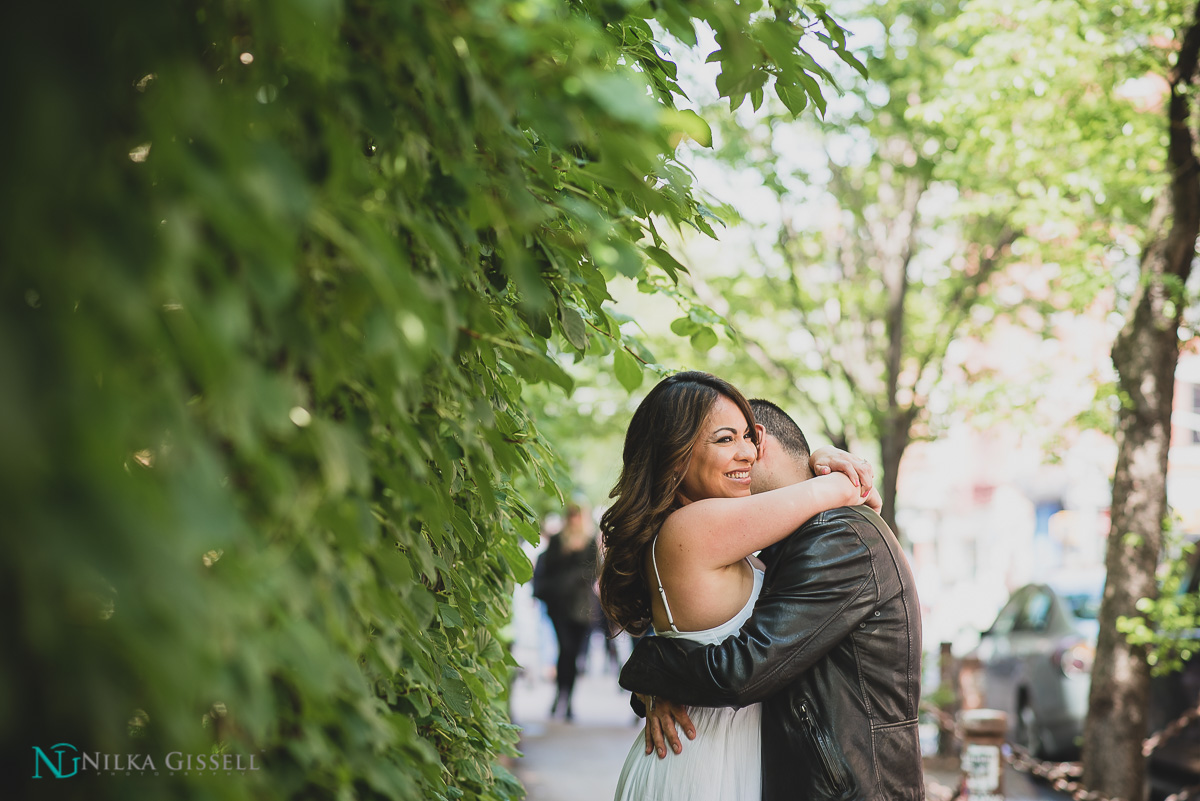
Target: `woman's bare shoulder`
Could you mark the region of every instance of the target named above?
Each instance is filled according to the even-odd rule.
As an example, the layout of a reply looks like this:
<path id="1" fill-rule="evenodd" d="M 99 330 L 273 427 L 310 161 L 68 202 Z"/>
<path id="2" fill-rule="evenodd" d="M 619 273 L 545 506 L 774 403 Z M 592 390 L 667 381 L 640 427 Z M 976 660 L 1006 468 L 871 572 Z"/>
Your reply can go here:
<path id="1" fill-rule="evenodd" d="M 691 503 L 672 512 L 664 522 L 658 535 L 656 553 L 660 560 L 665 558 L 672 561 L 687 561 L 692 559 L 707 560 L 707 544 L 717 533 L 714 527 L 714 522 L 717 518 L 713 513 L 720 501 L 729 499 L 705 499 Z"/>

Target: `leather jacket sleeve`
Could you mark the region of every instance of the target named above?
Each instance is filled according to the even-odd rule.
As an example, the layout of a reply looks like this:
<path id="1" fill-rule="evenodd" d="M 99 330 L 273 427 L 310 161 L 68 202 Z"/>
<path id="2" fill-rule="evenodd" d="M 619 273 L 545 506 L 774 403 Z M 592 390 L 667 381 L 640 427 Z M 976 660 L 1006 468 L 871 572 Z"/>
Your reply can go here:
<path id="1" fill-rule="evenodd" d="M 784 540 L 768 571 L 756 608 L 739 635 L 709 646 L 678 638 L 648 637 L 640 641 L 621 672 L 620 685 L 626 689 L 699 706 L 743 706 L 763 700 L 791 683 L 858 627 L 881 601 L 870 549 L 858 533 L 854 521 L 862 519 L 848 510 L 832 510 L 817 517 Z"/>

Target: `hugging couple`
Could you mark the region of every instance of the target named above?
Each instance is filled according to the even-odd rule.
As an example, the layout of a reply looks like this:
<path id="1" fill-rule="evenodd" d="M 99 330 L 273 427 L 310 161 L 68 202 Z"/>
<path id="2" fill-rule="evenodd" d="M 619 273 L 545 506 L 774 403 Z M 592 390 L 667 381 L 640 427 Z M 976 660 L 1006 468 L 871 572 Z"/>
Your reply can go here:
<path id="1" fill-rule="evenodd" d="M 634 707 L 648 719 L 628 755 L 617 786 L 616 801 L 838 801 L 854 799 L 923 799 L 924 786 L 917 726 L 921 645 L 919 609 L 912 574 L 894 535 L 878 515 L 879 501 L 867 463 L 835 448 L 812 452 L 797 424 L 773 403 L 747 400 L 728 382 L 707 373 L 690 371 L 667 376 L 641 402 L 627 430 L 621 473 L 601 523 L 604 557 L 600 580 L 601 602 L 611 619 L 635 636 L 652 628 L 656 636 L 642 637 L 622 671 L 620 685 L 635 692 Z M 677 724 L 691 741 L 680 740 Z"/>

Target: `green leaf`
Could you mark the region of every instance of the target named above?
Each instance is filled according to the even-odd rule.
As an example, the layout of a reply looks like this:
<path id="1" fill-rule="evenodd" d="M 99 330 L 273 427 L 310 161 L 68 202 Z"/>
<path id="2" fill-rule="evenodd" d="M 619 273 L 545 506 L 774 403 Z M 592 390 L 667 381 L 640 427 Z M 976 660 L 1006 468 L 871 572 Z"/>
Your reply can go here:
<path id="1" fill-rule="evenodd" d="M 600 265 L 610 268 L 623 275 L 630 278 L 636 278 L 644 272 L 644 263 L 637 249 L 626 242 L 619 240 L 609 240 L 593 245 L 591 249 L 593 256 Z"/>
<path id="2" fill-rule="evenodd" d="M 593 99 L 602 109 L 616 119 L 637 125 L 646 129 L 654 129 L 658 124 L 660 111 L 647 94 L 645 85 L 634 72 L 590 72 L 580 77 L 585 93 Z"/>
<path id="3" fill-rule="evenodd" d="M 438 616 L 443 626 L 454 628 L 462 627 L 463 621 L 458 609 L 445 603 L 437 603 Z"/>
<path id="4" fill-rule="evenodd" d="M 614 353 L 614 371 L 619 382 L 629 393 L 634 391 L 643 383 L 644 376 L 641 364 L 633 356 L 623 349 L 617 349 Z"/>
<path id="5" fill-rule="evenodd" d="M 644 263 L 637 249 L 624 241 L 616 241 L 611 244 L 617 252 L 617 258 L 612 264 L 622 275 L 632 278 L 641 275 L 644 270 Z"/>
<path id="6" fill-rule="evenodd" d="M 440 688 L 442 697 L 453 712 L 463 717 L 468 717 L 471 713 L 471 696 L 459 672 L 447 664 L 443 667 Z"/>
<path id="7" fill-rule="evenodd" d="M 819 113 L 823 115 L 825 112 L 827 104 L 820 88 L 816 81 L 808 75 L 803 73 L 798 73 L 797 79 L 811 99 L 815 105 Z"/>
<path id="8" fill-rule="evenodd" d="M 693 347 L 702 352 L 706 352 L 712 349 L 718 343 L 718 336 L 712 327 L 704 326 L 691 335 L 691 343 Z"/>
<path id="9" fill-rule="evenodd" d="M 411 592 L 405 597 L 406 604 L 415 618 L 417 629 L 426 629 L 435 617 L 436 600 L 433 594 L 425 587 L 418 585 L 411 585 Z"/>
<path id="10" fill-rule="evenodd" d="M 682 336 L 690 336 L 695 333 L 700 329 L 700 324 L 689 317 L 681 317 L 673 321 L 670 326 L 671 331 L 677 335 Z"/>
<path id="11" fill-rule="evenodd" d="M 417 716 L 422 717 L 429 715 L 432 710 L 429 698 L 426 692 L 421 689 L 415 689 L 403 695 L 403 698 L 410 704 L 411 704 Z"/>
<path id="12" fill-rule="evenodd" d="M 540 533 L 537 528 L 525 520 L 517 519 L 513 521 L 514 527 L 522 538 L 527 542 L 534 545 L 538 544 L 540 540 Z"/>
<path id="13" fill-rule="evenodd" d="M 669 252 L 662 248 L 657 246 L 648 246 L 643 249 L 651 258 L 658 265 L 671 277 L 673 281 L 678 281 L 678 273 L 688 273 L 687 268 L 673 257 Z"/>
<path id="14" fill-rule="evenodd" d="M 520 307 L 518 311 L 519 316 L 526 321 L 532 334 L 542 339 L 547 339 L 551 336 L 552 332 L 550 315 L 544 310 L 537 308 L 532 308 Z"/>
<path id="15" fill-rule="evenodd" d="M 581 314 L 573 308 L 564 304 L 560 300 L 559 315 L 563 336 L 572 345 L 581 351 L 586 350 L 588 339 L 587 326 Z"/>
<path id="16" fill-rule="evenodd" d="M 804 89 L 798 86 L 781 82 L 776 82 L 776 93 L 794 117 L 798 116 L 806 107 L 808 102 L 808 96 Z"/>
<path id="17" fill-rule="evenodd" d="M 697 42 L 692 11 L 684 2 L 668 2 L 661 4 L 658 19 L 671 34 L 689 46 L 695 46 Z"/>
<path id="18" fill-rule="evenodd" d="M 663 127 L 682 132 L 702 146 L 708 148 L 712 148 L 712 131 L 710 126 L 696 111 L 689 109 L 665 109 L 660 112 Z"/>
<path id="19" fill-rule="evenodd" d="M 499 552 L 511 570 L 514 581 L 518 583 L 524 583 L 530 580 L 533 574 L 533 566 L 525 552 L 514 542 L 506 539 L 499 544 Z"/>
<path id="20" fill-rule="evenodd" d="M 854 53 L 843 46 L 835 49 L 834 51 L 841 60 L 852 67 L 864 78 L 869 78 L 869 73 L 867 67 L 856 57 Z"/>

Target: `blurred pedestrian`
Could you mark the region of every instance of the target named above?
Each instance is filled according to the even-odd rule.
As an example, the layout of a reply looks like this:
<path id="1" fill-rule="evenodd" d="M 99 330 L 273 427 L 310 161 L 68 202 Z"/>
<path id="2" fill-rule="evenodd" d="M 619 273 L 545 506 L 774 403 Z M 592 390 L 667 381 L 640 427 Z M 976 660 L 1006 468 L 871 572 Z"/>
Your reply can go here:
<path id="1" fill-rule="evenodd" d="M 543 601 L 554 628 L 559 650 L 556 672 L 557 692 L 549 714 L 553 717 L 561 711 L 566 720 L 573 720 L 572 697 L 578 672 L 578 662 L 592 628 L 597 565 L 595 540 L 590 519 L 582 505 L 572 502 L 567 508 L 563 530 L 550 539 L 547 547 L 538 560 L 533 581 L 534 596 Z"/>

